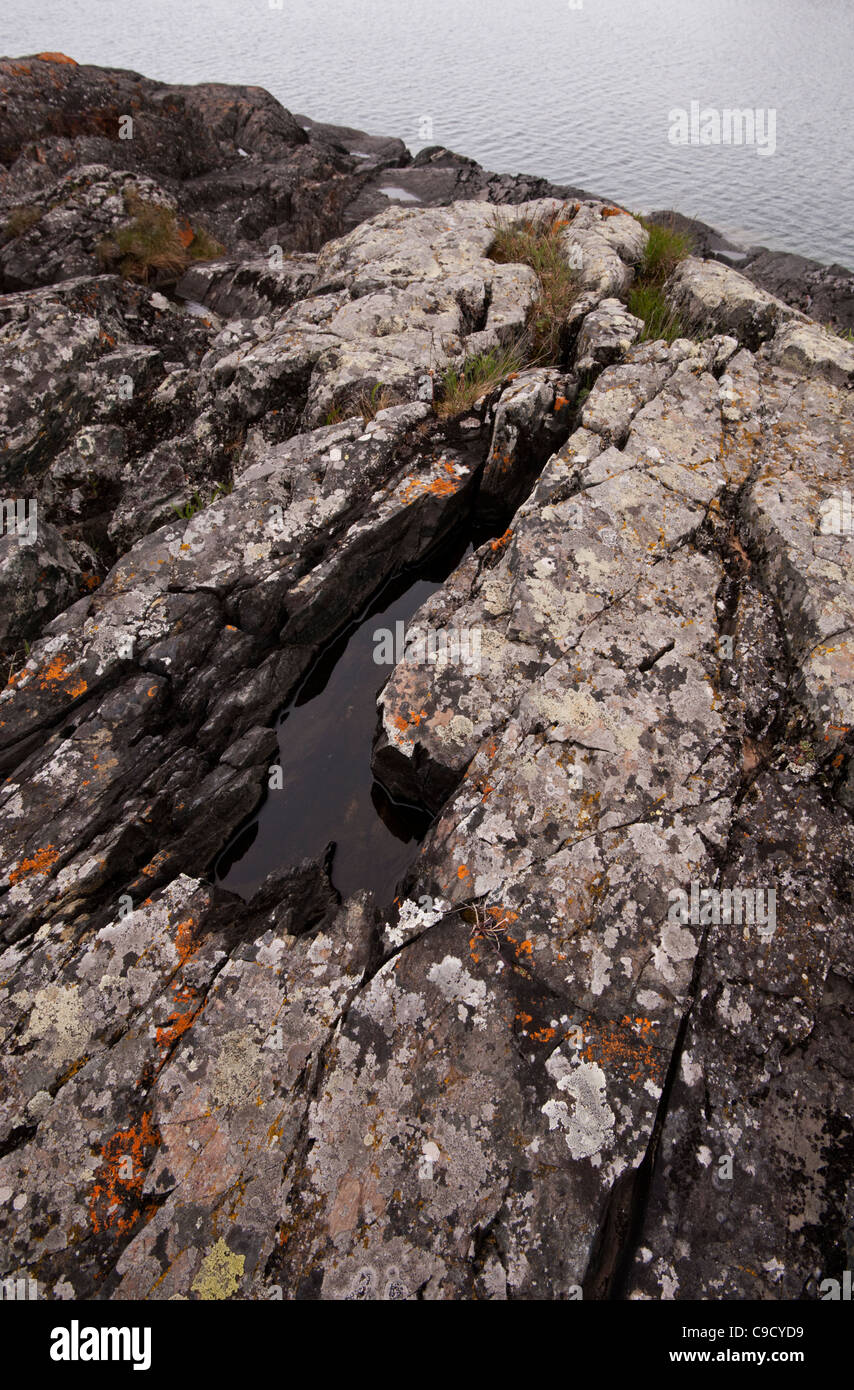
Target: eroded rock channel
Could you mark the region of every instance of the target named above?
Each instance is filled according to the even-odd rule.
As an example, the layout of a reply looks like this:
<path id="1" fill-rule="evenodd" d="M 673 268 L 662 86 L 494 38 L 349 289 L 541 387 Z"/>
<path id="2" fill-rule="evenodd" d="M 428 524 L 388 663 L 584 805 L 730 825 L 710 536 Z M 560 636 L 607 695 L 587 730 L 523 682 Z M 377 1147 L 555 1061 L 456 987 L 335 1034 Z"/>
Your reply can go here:
<path id="1" fill-rule="evenodd" d="M 631 214 L 598 200 L 472 176 L 469 201 L 448 151 L 421 161 L 418 187 L 436 206 L 366 207 L 373 184 L 406 182 L 406 160 L 379 141 L 368 171 L 253 89 L 193 91 L 182 121 L 208 120 L 194 163 L 153 134 L 122 170 L 116 142 L 74 124 L 42 131 L 42 159 L 27 155 L 16 113 L 29 80 L 35 115 L 47 60 L 33 60 L 29 78 L 17 72 L 1 152 L 11 171 L 6 201 L 32 195 L 39 214 L 3 245 L 9 292 L 0 298 L 2 464 L 7 493 L 38 502 L 38 535 L 0 539 L 9 679 L 0 697 L 0 1015 L 5 1055 L 0 1113 L 0 1237 L 4 1272 L 38 1279 L 61 1298 L 521 1298 L 807 1299 L 851 1264 L 854 711 L 854 347 L 725 265 L 690 255 L 661 291 L 687 335 L 654 341 L 625 305 L 650 234 Z M 560 361 L 503 373 L 454 415 L 442 414 L 445 374 L 506 348 L 529 324 L 539 285 L 531 265 L 492 259 L 496 195 L 523 221 L 549 214 L 578 277 Z M 85 225 L 116 234 L 125 188 L 145 178 L 176 216 L 222 198 L 217 237 L 237 218 L 234 253 L 190 268 L 168 294 L 95 265 Z M 402 616 L 414 642 L 448 630 L 478 634 L 478 660 L 373 662 L 373 630 Z M 61 226 L 63 256 L 38 256 L 38 227 Z M 404 807 L 421 809 L 408 842 L 386 829 Z M 67 71 L 62 92 L 101 83 L 97 69 Z M 347 704 L 356 695 L 364 713 L 351 740 Z M 264 257 L 272 234 L 292 255 Z M 322 758 L 342 764 L 334 790 Z"/>
<path id="2" fill-rule="evenodd" d="M 369 604 L 367 610 L 323 651 L 307 674 L 290 705 L 281 714 L 278 726 L 278 763 L 270 769 L 266 802 L 218 857 L 214 871 L 221 885 L 249 899 L 270 872 L 330 854 L 330 878 L 335 889 L 345 898 L 364 888 L 382 907 L 391 901 L 397 882 L 412 861 L 432 819 L 425 806 L 393 799 L 371 771 L 371 748 L 377 721 L 377 697 L 389 673 L 389 651 L 402 646 L 408 622 L 429 596 L 437 591 L 471 546 L 466 529 L 435 550 L 414 571 L 410 569 L 383 587 Z"/>

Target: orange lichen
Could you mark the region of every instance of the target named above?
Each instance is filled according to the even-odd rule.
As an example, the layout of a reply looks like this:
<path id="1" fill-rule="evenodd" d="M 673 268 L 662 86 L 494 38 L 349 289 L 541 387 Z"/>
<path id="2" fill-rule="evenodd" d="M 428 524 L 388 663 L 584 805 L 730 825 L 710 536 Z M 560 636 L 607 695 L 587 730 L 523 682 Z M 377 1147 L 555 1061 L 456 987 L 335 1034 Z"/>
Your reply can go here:
<path id="1" fill-rule="evenodd" d="M 147 877 L 153 877 L 171 856 L 171 852 L 165 849 L 158 852 L 149 863 L 142 867 L 141 873 Z"/>
<path id="2" fill-rule="evenodd" d="M 117 1234 L 127 1234 L 137 1222 L 141 1214 L 138 1204 L 140 1199 L 146 1170 L 151 1160 L 152 1150 L 162 1142 L 159 1132 L 151 1122 L 150 1112 L 144 1112 L 138 1125 L 115 1132 L 101 1149 L 102 1162 L 98 1170 L 89 1203 L 89 1212 L 93 1231 L 98 1234 L 114 1229 Z M 132 1169 L 130 1176 L 122 1176 L 128 1166 Z"/>
<path id="3" fill-rule="evenodd" d="M 423 719 L 427 719 L 427 712 L 423 708 L 419 711 L 415 711 L 410 709 L 408 718 L 402 715 L 395 716 L 392 722 L 399 731 L 403 732 L 411 725 L 419 726 Z"/>
<path id="4" fill-rule="evenodd" d="M 531 1033 L 530 1036 L 532 1040 L 545 1043 L 550 1041 L 556 1035 L 556 1028 L 549 1026 L 543 1027 L 538 1030 Z"/>
<path id="5" fill-rule="evenodd" d="M 464 865 L 460 865 L 457 870 L 457 877 L 461 880 L 469 876 L 469 872 L 468 868 Z"/>
<path id="6" fill-rule="evenodd" d="M 67 669 L 68 659 L 64 654 L 59 654 L 50 661 L 48 665 L 38 678 L 39 686 L 44 689 L 73 680 Z M 75 698 L 86 691 L 88 687 L 86 680 L 80 680 L 75 684 L 67 687 L 66 693 Z"/>
<path id="7" fill-rule="evenodd" d="M 156 1039 L 160 1054 L 160 1066 L 164 1063 L 174 1046 L 193 1024 L 204 1007 L 205 1002 L 197 988 L 187 984 L 180 984 L 176 978 L 171 986 L 175 1006 L 167 1019 L 166 1024 L 156 1029 Z M 177 924 L 174 941 L 178 962 L 178 971 L 183 970 L 199 949 L 200 943 L 193 938 L 195 919 L 192 915 Z"/>
<path id="8" fill-rule="evenodd" d="M 46 874 L 59 857 L 59 853 L 51 844 L 36 851 L 32 857 L 23 859 L 20 863 L 9 875 L 9 880 L 12 885 L 34 874 Z"/>
<path id="9" fill-rule="evenodd" d="M 441 461 L 446 477 L 439 476 L 432 479 L 414 478 L 408 480 L 402 496 L 404 504 L 409 505 L 420 497 L 429 494 L 440 497 L 452 495 L 458 491 L 461 481 L 456 472 L 454 465 L 448 461 Z"/>
<path id="10" fill-rule="evenodd" d="M 493 551 L 497 551 L 507 545 L 513 534 L 512 528 L 508 528 L 502 536 L 496 540 L 490 543 L 490 547 Z"/>
<path id="11" fill-rule="evenodd" d="M 195 1021 L 203 1006 L 198 1003 L 198 991 L 189 985 L 181 987 L 173 984 L 172 989 L 176 1005 L 186 1005 L 185 1009 L 176 1008 L 168 1015 L 166 1026 L 158 1026 L 156 1030 L 156 1039 L 162 1062 L 178 1041 L 190 1028 Z"/>
<path id="12" fill-rule="evenodd" d="M 44 61 L 74 66 L 78 66 L 77 62 L 68 56 L 60 52 L 46 51 L 48 52 L 42 52 L 36 55 L 39 60 Z"/>
<path id="13" fill-rule="evenodd" d="M 197 952 L 200 944 L 193 939 L 193 929 L 195 925 L 195 919 L 191 916 L 178 924 L 176 928 L 175 945 L 178 957 L 179 966 L 184 967 Z"/>
<path id="14" fill-rule="evenodd" d="M 585 1061 L 601 1063 L 627 1070 L 631 1080 L 635 1081 L 645 1074 L 655 1077 L 661 1072 L 661 1060 L 656 1053 L 654 1029 L 658 1026 L 656 1022 L 641 1016 L 626 1015 L 619 1021 L 611 1020 L 601 1021 L 591 1017 L 584 1021 L 584 1034 L 592 1039 L 581 1055 Z"/>

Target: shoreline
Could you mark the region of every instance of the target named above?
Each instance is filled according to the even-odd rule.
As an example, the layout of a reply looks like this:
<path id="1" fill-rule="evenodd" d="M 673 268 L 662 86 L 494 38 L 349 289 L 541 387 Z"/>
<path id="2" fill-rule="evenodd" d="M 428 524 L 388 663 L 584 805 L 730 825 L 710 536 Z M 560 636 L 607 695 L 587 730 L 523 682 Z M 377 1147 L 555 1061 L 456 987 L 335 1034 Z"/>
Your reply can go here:
<path id="1" fill-rule="evenodd" d="M 0 226 L 6 222 L 5 236 L 0 231 L 0 294 L 52 282 L 42 272 L 36 212 L 42 207 L 38 197 L 53 181 L 88 163 L 149 176 L 186 206 L 187 215 L 207 213 L 211 231 L 235 260 L 259 256 L 273 243 L 290 252 L 314 251 L 391 205 L 440 206 L 471 198 L 510 205 L 539 197 L 607 200 L 599 193 L 525 173 L 496 173 L 442 145 L 428 145 L 413 153 L 399 137 L 381 136 L 292 113 L 262 87 L 215 83 L 167 84 L 128 70 L 78 64 L 65 54 L 48 53 L 0 60 L 6 100 L 0 128 Z M 696 254 L 734 266 L 759 286 L 839 332 L 854 331 L 854 271 L 783 250 L 739 244 L 701 220 L 667 208 L 649 213 L 650 221 L 669 221 L 691 236 Z M 138 129 L 130 139 L 122 139 L 119 118 L 137 112 Z M 10 237 L 10 213 L 22 217 L 33 216 L 32 228 Z M 235 222 L 241 234 L 234 245 Z"/>

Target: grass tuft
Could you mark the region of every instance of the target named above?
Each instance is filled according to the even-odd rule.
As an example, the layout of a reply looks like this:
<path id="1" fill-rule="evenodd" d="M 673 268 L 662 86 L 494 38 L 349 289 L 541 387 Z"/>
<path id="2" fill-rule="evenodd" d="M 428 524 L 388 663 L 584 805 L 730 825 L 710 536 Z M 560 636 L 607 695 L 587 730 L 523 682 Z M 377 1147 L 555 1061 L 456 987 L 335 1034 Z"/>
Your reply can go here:
<path id="1" fill-rule="evenodd" d="M 689 337 L 690 333 L 680 317 L 671 307 L 665 297 L 659 285 L 634 285 L 629 293 L 628 302 L 629 312 L 643 320 L 644 326 L 639 341 L 656 341 L 663 340 L 670 343 L 679 338 Z"/>
<path id="2" fill-rule="evenodd" d="M 182 507 L 173 505 L 172 509 L 181 520 L 189 520 L 197 513 L 223 496 L 230 494 L 233 489 L 233 483 L 217 484 L 210 497 L 205 500 L 198 491 L 194 493 L 188 502 Z"/>
<path id="3" fill-rule="evenodd" d="M 43 215 L 43 209 L 32 206 L 19 206 L 12 208 L 5 222 L 4 231 L 7 240 L 12 240 L 24 234 L 40 221 Z"/>
<path id="4" fill-rule="evenodd" d="M 475 402 L 501 385 L 504 380 L 520 370 L 523 364 L 523 356 L 518 344 L 474 355 L 459 368 L 448 368 L 441 377 L 438 399 L 435 406 L 436 412 L 442 419 L 456 416 L 472 408 Z"/>
<path id="5" fill-rule="evenodd" d="M 23 653 L 19 647 L 15 649 L 11 656 L 6 682 L 7 687 L 11 682 L 13 677 L 17 672 L 21 672 L 29 656 L 31 648 L 31 644 L 25 638 L 22 643 Z"/>
<path id="6" fill-rule="evenodd" d="M 674 227 L 662 226 L 640 217 L 641 223 L 648 232 L 648 239 L 640 269 L 640 278 L 647 284 L 662 284 L 672 273 L 680 262 L 692 254 L 693 246 L 691 240 L 686 234 L 676 231 Z"/>
<path id="7" fill-rule="evenodd" d="M 679 263 L 692 253 L 692 244 L 689 237 L 673 228 L 652 223 L 643 218 L 638 218 L 649 234 L 643 258 L 628 296 L 628 310 L 644 322 L 644 328 L 639 341 L 660 340 L 671 342 L 678 338 L 691 336 L 689 328 L 670 306 L 663 293 L 663 285 Z"/>
<path id="8" fill-rule="evenodd" d="M 539 294 L 529 313 L 526 328 L 528 343 L 524 354 L 527 365 L 560 365 L 567 349 L 567 323 L 570 311 L 578 295 L 577 273 L 568 262 L 561 232 L 571 223 L 575 210 L 564 206 L 536 217 L 518 220 L 496 219 L 494 238 L 488 254 L 497 263 L 528 264 L 539 278 Z"/>
<path id="9" fill-rule="evenodd" d="M 366 390 L 361 393 L 357 402 L 357 410 L 366 424 L 371 422 L 379 412 L 389 407 L 393 402 L 392 394 L 382 382 L 377 382 L 369 392 Z"/>
<path id="10" fill-rule="evenodd" d="M 578 294 L 577 274 L 568 261 L 562 235 L 576 211 L 563 206 L 534 218 L 512 219 L 500 214 L 496 219 L 493 239 L 487 255 L 498 264 L 526 264 L 535 271 L 539 282 L 538 294 L 528 313 L 524 332 L 513 343 L 474 355 L 459 367 L 450 367 L 444 373 L 439 383 L 435 408 L 438 415 L 447 418 L 463 413 L 523 368 L 544 365 L 561 365 L 568 347 L 568 317 Z"/>
<path id="11" fill-rule="evenodd" d="M 132 219 L 114 233 L 114 237 L 101 242 L 97 250 L 98 258 L 105 269 L 118 271 L 124 278 L 147 283 L 154 277 L 160 281 L 177 279 L 193 261 L 215 259 L 225 249 L 202 229 L 194 229 L 185 223 L 180 223 L 175 213 L 168 207 L 141 199 L 138 194 L 132 192 L 125 195 L 125 206 Z"/>
<path id="12" fill-rule="evenodd" d="M 190 259 L 194 261 L 207 261 L 216 259 L 224 254 L 226 248 L 202 228 L 194 229 L 193 238 L 188 248 Z"/>

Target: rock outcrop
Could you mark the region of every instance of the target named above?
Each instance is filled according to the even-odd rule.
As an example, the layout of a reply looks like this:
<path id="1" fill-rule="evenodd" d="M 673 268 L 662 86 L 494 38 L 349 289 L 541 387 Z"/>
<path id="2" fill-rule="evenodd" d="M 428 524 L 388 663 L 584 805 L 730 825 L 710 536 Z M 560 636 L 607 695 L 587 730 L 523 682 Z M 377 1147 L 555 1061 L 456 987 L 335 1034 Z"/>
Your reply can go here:
<path id="1" fill-rule="evenodd" d="M 760 287 L 793 307 L 810 315 L 820 323 L 849 336 L 854 330 L 854 272 L 838 264 L 826 265 L 804 256 L 759 246 L 747 248 L 738 246 L 704 223 L 670 211 L 658 211 L 646 219 L 687 234 L 697 255 L 731 265 Z"/>
<path id="2" fill-rule="evenodd" d="M 399 144 L 294 118 L 258 88 L 174 88 L 49 57 L 3 64 L 3 201 L 41 214 L 0 249 L 0 420 L 7 531 L 0 544 L 1 644 L 12 669 L 0 699 L 0 1013 L 5 1055 L 0 1112 L 0 1269 L 38 1279 L 52 1298 L 808 1299 L 846 1266 L 851 1207 L 854 780 L 854 347 L 721 261 L 689 258 L 664 289 L 692 337 L 653 342 L 625 302 L 648 238 L 643 225 L 613 204 L 493 176 L 444 152 L 410 158 Z M 392 902 L 334 890 L 326 857 L 280 866 L 246 902 L 219 886 L 211 866 L 272 787 L 278 713 L 332 643 L 395 578 L 468 526 L 474 545 L 409 626 L 415 646 L 439 631 L 478 633 L 478 660 L 398 661 L 379 694 L 373 772 L 392 796 L 434 816 Z M 503 374 L 453 416 L 439 410 L 445 374 L 508 349 L 524 332 L 539 290 L 531 267 L 490 259 L 498 201 L 521 219 L 560 214 L 561 254 L 579 271 L 564 360 Z M 227 246 L 226 258 L 193 262 L 158 287 L 103 272 L 96 246 L 124 224 L 126 186 Z M 386 168 L 417 177 L 423 206 L 371 206 Z M 134 139 L 120 143 L 114 125 L 131 113 Z"/>

